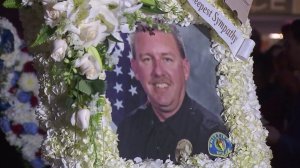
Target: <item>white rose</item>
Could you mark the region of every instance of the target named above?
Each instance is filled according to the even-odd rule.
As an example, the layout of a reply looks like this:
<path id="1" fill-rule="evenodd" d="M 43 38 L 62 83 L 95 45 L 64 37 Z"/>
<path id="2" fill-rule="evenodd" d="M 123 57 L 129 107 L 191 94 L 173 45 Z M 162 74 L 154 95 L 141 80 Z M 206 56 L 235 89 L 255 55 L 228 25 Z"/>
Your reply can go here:
<path id="1" fill-rule="evenodd" d="M 108 36 L 108 33 L 105 32 L 107 28 L 98 21 L 94 21 L 96 22 L 92 22 L 84 24 L 79 25 L 79 31 L 80 29 L 79 38 L 82 43 L 83 47 L 94 46 L 96 46 L 101 42 L 105 40 L 106 36 Z"/>
<path id="2" fill-rule="evenodd" d="M 75 113 L 74 112 L 71 118 L 71 123 L 74 127 L 75 124 L 80 128 L 83 130 L 87 129 L 89 127 L 90 111 L 87 109 L 82 109 L 78 111 L 77 114 Z"/>
<path id="3" fill-rule="evenodd" d="M 46 8 L 46 9 L 44 17 L 46 24 L 50 26 L 51 27 L 53 27 L 57 25 L 61 19 L 62 17 L 62 12 L 57 10 L 53 9 L 53 7 L 49 6 L 47 7 Z"/>
<path id="4" fill-rule="evenodd" d="M 54 41 L 54 48 L 52 53 L 51 56 L 54 60 L 58 62 L 62 61 L 65 56 L 67 48 L 67 44 L 65 40 L 59 39 L 58 39 Z"/>
<path id="5" fill-rule="evenodd" d="M 39 88 L 37 76 L 33 73 L 22 73 L 18 82 L 18 84 L 21 88 L 23 90 L 27 92 L 34 91 L 35 93 L 38 89 Z"/>
<path id="6" fill-rule="evenodd" d="M 86 75 L 87 79 L 93 80 L 98 78 L 101 73 L 101 68 L 98 62 L 91 54 L 87 53 L 82 57 L 80 58 L 75 61 L 75 67 L 79 67 L 82 75 Z"/>

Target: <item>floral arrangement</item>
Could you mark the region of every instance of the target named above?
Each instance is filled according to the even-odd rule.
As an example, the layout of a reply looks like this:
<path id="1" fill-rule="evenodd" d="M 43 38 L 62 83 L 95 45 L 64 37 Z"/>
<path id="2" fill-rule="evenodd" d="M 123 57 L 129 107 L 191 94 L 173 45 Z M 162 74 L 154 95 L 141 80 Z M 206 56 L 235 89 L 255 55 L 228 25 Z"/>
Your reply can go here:
<path id="1" fill-rule="evenodd" d="M 219 78 L 217 90 L 223 102 L 224 108 L 223 116 L 227 126 L 230 130 L 229 138 L 235 146 L 234 152 L 228 158 L 211 160 L 204 154 L 195 155 L 185 159 L 180 165 L 175 165 L 172 161 L 150 160 L 141 161 L 138 157 L 134 160 L 126 160 L 118 156 L 117 143 L 117 136 L 112 128 L 111 109 L 110 103 L 105 97 L 105 70 L 111 70 L 118 62 L 118 58 L 114 50 L 116 44 L 122 43 L 119 33 L 130 33 L 134 31 L 136 22 L 142 22 L 151 27 L 156 23 L 158 28 L 167 31 L 166 23 L 175 23 L 185 27 L 191 24 L 206 24 L 203 20 L 191 7 L 187 1 L 173 0 L 68 0 L 61 1 L 53 0 L 28 1 L 23 0 L 21 4 L 13 0 L 6 0 L 4 4 L 8 7 L 27 5 L 34 3 L 43 3 L 45 24 L 41 30 L 33 46 L 49 41 L 53 42 L 53 51 L 49 57 L 43 54 L 38 55 L 35 60 L 38 66 L 39 79 L 41 87 L 40 94 L 41 102 L 38 109 L 38 116 L 39 120 L 47 130 L 47 136 L 42 146 L 44 156 L 53 167 L 197 167 L 270 167 L 271 152 L 265 141 L 267 133 L 260 120 L 259 104 L 256 96 L 254 83 L 252 77 L 252 58 L 242 61 L 234 57 L 227 46 L 219 38 L 216 33 L 212 31 L 212 43 L 211 52 L 219 62 L 217 73 Z M 227 8 L 218 0 L 206 0 L 224 13 L 225 16 L 234 21 L 229 10 L 223 10 Z M 251 27 L 248 20 L 244 25 L 236 25 L 243 33 L 243 37 L 250 37 Z"/>
<path id="2" fill-rule="evenodd" d="M 40 127 L 36 118 L 35 109 L 38 104 L 38 87 L 39 89 L 38 80 L 35 71 L 32 65 L 33 58 L 25 51 L 21 51 L 22 44 L 17 34 L 16 30 L 10 22 L 4 18 L 0 18 L 0 35 L 1 39 L 0 52 L 0 96 L 0 129 L 6 134 L 6 139 L 10 145 L 15 146 L 21 151 L 23 158 L 29 162 L 32 167 L 39 168 L 45 165 L 41 157 L 41 153 L 40 149 L 45 133 Z"/>

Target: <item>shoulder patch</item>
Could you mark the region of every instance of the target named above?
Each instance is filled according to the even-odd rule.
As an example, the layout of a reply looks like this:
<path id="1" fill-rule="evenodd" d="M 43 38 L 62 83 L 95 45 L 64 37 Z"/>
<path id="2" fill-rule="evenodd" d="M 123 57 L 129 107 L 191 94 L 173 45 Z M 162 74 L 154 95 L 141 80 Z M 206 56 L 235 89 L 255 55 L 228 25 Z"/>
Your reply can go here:
<path id="1" fill-rule="evenodd" d="M 233 147 L 228 137 L 224 134 L 220 132 L 214 132 L 210 137 L 208 141 L 208 151 L 210 155 L 217 157 L 228 157 L 228 156 L 232 151 Z"/>

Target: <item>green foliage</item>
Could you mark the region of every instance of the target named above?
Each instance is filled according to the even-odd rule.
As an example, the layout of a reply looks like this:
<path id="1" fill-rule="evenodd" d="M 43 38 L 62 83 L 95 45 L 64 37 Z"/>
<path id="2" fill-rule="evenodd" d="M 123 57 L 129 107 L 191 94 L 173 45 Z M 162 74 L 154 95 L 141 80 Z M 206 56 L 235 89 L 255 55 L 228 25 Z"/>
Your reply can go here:
<path id="1" fill-rule="evenodd" d="M 77 17 L 75 23 L 77 24 L 81 24 L 79 23 L 83 20 L 87 17 L 88 17 L 89 14 L 87 8 L 85 6 L 81 6 L 77 9 L 79 9 Z"/>
<path id="2" fill-rule="evenodd" d="M 74 2 L 75 9 L 76 8 L 80 6 L 84 3 L 84 0 L 76 0 L 72 1 Z"/>
<path id="3" fill-rule="evenodd" d="M 151 6 L 155 6 L 156 5 L 156 1 L 154 0 L 141 0 L 141 2 L 145 5 Z"/>
<path id="4" fill-rule="evenodd" d="M 46 42 L 55 32 L 56 28 L 51 28 L 50 26 L 44 25 L 43 25 L 36 39 L 32 45 L 30 46 L 33 47 L 34 47 L 42 44 Z"/>
<path id="5" fill-rule="evenodd" d="M 119 6 L 115 4 L 108 4 L 108 6 L 109 10 L 113 10 L 117 8 Z"/>
<path id="6" fill-rule="evenodd" d="M 76 88 L 76 89 L 82 92 L 83 93 L 88 94 L 86 95 L 91 95 L 92 91 L 92 90 L 91 86 L 87 83 L 87 80 L 81 80 L 77 83 Z"/>
<path id="7" fill-rule="evenodd" d="M 141 9 L 142 12 L 152 14 L 163 14 L 168 13 L 160 9 L 158 3 L 157 4 L 156 0 L 142 0 L 140 1 L 144 4 L 143 5 Z"/>
<path id="8" fill-rule="evenodd" d="M 2 7 L 9 8 L 18 8 L 22 7 L 21 1 L 22 2 L 21 0 L 5 0 L 2 5 L 4 6 Z"/>
<path id="9" fill-rule="evenodd" d="M 143 5 L 141 9 L 142 12 L 152 14 L 164 14 L 168 12 L 166 12 L 161 10 L 161 9 L 156 6 L 151 6 Z"/>
<path id="10" fill-rule="evenodd" d="M 127 21 L 128 25 L 129 23 L 129 28 L 132 29 L 134 28 L 136 22 L 139 18 L 138 14 L 136 13 L 138 12 L 133 12 L 135 13 L 125 13 L 124 16 L 126 17 Z"/>
<path id="11" fill-rule="evenodd" d="M 89 96 L 98 92 L 99 94 L 103 94 L 105 89 L 105 85 L 103 80 L 98 79 L 94 80 L 81 79 L 76 85 L 75 87 L 76 89 L 77 90 Z M 72 92 L 74 96 L 78 96 L 77 93 Z M 80 94 L 79 92 L 78 94 Z"/>
<path id="12" fill-rule="evenodd" d="M 90 46 L 92 47 L 89 47 L 85 50 L 94 57 L 97 61 L 100 67 L 101 70 L 103 66 L 102 63 L 102 61 L 99 53 L 96 47 Z"/>

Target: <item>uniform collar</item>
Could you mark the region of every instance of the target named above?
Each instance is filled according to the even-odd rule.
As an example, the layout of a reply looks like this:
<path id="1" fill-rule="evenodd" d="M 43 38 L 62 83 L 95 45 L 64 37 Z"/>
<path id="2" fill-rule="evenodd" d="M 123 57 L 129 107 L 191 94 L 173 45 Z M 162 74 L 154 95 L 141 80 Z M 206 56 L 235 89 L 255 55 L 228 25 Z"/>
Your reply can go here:
<path id="1" fill-rule="evenodd" d="M 183 125 L 187 123 L 185 123 L 185 118 L 189 116 L 189 114 L 191 107 L 191 100 L 190 98 L 186 93 L 185 96 L 181 106 L 177 112 L 172 116 L 167 119 L 163 122 L 161 122 L 155 114 L 153 110 L 151 105 L 149 104 L 147 108 L 149 110 L 146 110 L 150 113 L 151 117 L 150 121 L 149 121 L 151 125 L 159 127 L 160 126 L 164 126 L 169 127 L 174 134 L 177 135 L 180 130 L 183 129 Z"/>

